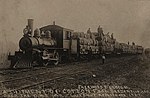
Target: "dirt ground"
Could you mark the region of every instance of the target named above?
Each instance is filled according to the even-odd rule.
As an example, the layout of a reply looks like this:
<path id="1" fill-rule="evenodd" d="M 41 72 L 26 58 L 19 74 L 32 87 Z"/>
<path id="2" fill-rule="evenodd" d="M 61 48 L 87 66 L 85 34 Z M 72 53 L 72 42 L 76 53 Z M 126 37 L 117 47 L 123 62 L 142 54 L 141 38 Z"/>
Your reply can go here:
<path id="1" fill-rule="evenodd" d="M 150 61 L 149 59 L 142 56 L 136 56 L 131 59 L 128 60 L 119 58 L 115 59 L 114 63 L 111 63 L 107 64 L 108 61 L 105 62 L 107 63 L 103 65 L 102 66 L 101 61 L 91 61 L 91 62 L 87 64 L 86 69 L 88 65 L 89 67 L 89 72 L 87 72 L 77 75 L 69 77 L 46 84 L 42 86 L 45 89 L 53 88 L 51 89 L 55 92 L 54 93 L 49 95 L 59 96 L 84 97 L 90 97 L 119 98 L 121 97 L 126 98 L 150 98 Z M 58 89 L 59 93 L 57 95 L 57 91 Z M 122 62 L 123 63 L 118 63 L 118 62 Z"/>
<path id="2" fill-rule="evenodd" d="M 59 75 L 60 75 L 64 74 L 64 70 L 68 76 L 48 82 L 45 83 L 34 87 L 23 90 L 28 91 L 22 95 L 22 97 L 26 97 L 30 96 L 35 97 L 90 97 L 111 98 L 150 98 L 150 59 L 142 55 L 138 55 L 140 56 L 128 56 L 124 57 L 110 58 L 106 59 L 105 64 L 101 64 L 101 60 L 99 59 L 90 61 L 86 61 L 79 63 L 73 63 L 67 64 L 64 66 L 52 67 L 51 70 L 52 71 Z M 78 69 L 81 70 L 87 69 L 87 71 L 81 73 L 70 75 L 69 76 L 70 71 L 67 70 L 70 69 L 74 69 L 79 67 L 82 67 Z M 42 77 L 46 80 L 48 78 L 44 77 Z M 33 90 L 35 92 L 30 92 Z M 41 71 L 43 71 L 42 68 Z"/>

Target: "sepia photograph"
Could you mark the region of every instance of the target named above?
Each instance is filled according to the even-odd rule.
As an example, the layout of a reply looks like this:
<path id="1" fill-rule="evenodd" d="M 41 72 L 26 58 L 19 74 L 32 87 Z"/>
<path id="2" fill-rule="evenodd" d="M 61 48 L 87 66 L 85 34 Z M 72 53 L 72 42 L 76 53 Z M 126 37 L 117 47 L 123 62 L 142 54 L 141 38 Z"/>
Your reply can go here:
<path id="1" fill-rule="evenodd" d="M 0 98 L 75 98 L 146 98 L 150 98 L 150 0 L 0 0 Z"/>

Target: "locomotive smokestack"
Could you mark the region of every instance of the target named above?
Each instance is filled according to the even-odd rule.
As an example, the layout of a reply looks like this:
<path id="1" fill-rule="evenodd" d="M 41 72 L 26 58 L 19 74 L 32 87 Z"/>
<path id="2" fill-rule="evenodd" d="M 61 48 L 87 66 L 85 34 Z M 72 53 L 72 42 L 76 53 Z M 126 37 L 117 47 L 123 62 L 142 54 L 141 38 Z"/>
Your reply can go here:
<path id="1" fill-rule="evenodd" d="M 33 21 L 35 20 L 32 19 L 28 19 L 28 24 L 30 31 L 29 29 L 29 33 L 31 34 L 32 37 L 33 31 Z"/>
<path id="2" fill-rule="evenodd" d="M 53 21 L 53 25 L 55 25 L 55 21 Z"/>

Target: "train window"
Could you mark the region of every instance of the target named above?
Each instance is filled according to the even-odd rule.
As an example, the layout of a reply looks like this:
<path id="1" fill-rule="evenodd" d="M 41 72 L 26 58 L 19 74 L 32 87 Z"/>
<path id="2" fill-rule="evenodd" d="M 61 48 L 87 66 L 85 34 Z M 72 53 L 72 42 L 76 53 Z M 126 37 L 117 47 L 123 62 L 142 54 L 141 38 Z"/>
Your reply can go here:
<path id="1" fill-rule="evenodd" d="M 64 39 L 69 40 L 71 36 L 71 33 L 68 31 L 66 31 L 64 37 Z"/>
<path id="2" fill-rule="evenodd" d="M 67 39 L 70 39 L 71 35 L 71 32 L 68 31 L 67 34 Z"/>

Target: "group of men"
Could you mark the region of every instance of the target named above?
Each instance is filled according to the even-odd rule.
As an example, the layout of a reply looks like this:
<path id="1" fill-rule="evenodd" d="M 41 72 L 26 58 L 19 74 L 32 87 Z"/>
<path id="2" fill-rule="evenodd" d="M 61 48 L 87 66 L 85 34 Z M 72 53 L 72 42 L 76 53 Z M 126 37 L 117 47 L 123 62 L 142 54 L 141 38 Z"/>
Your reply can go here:
<path id="1" fill-rule="evenodd" d="M 104 36 L 103 30 L 101 26 L 99 26 L 97 30 L 98 34 L 98 36 L 102 37 L 103 36 Z M 90 28 L 87 30 L 87 34 L 91 34 L 90 35 L 92 34 Z"/>
<path id="2" fill-rule="evenodd" d="M 103 35 L 104 37 L 103 29 L 99 26 L 97 30 L 98 34 L 98 36 L 102 37 Z M 89 62 L 92 58 L 92 50 L 90 46 L 89 53 L 88 52 L 89 55 L 88 60 Z M 103 65 L 105 62 L 106 57 L 105 56 L 104 54 L 101 55 L 102 63 Z M 91 34 L 90 35 L 92 34 L 90 28 L 87 30 L 87 34 Z"/>

